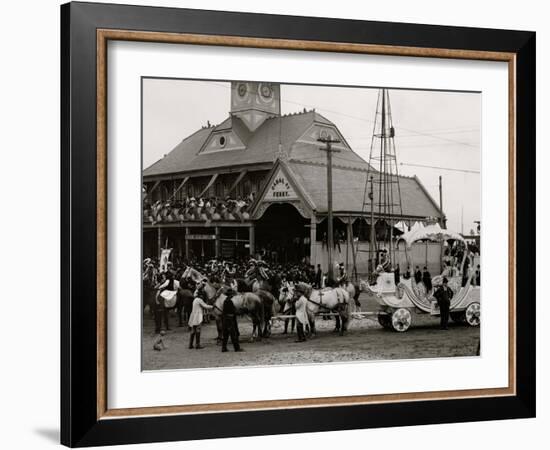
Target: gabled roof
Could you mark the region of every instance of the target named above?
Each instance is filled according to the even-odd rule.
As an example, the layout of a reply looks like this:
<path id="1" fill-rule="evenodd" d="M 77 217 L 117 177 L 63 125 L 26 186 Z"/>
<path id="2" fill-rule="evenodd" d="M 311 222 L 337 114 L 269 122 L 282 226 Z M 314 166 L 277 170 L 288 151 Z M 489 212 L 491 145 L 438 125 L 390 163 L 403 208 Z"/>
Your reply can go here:
<path id="1" fill-rule="evenodd" d="M 251 132 L 237 116 L 231 116 L 215 127 L 204 128 L 199 130 L 185 139 L 163 158 L 144 170 L 143 177 L 185 173 L 189 175 L 195 171 L 206 169 L 234 170 L 237 166 L 271 163 L 276 162 L 279 156 L 279 142 L 287 158 L 283 166 L 309 205 L 319 213 L 327 212 L 326 187 L 326 153 L 320 150 L 321 144 L 311 137 L 311 127 L 316 124 L 333 127 L 342 137 L 340 152 L 333 154 L 333 203 L 335 212 L 353 212 L 370 211 L 368 204 L 363 210 L 364 191 L 369 164 L 358 155 L 352 151 L 335 125 L 320 114 L 312 111 L 268 118 L 255 132 Z M 416 177 L 411 177 L 399 177 L 403 216 L 423 218 L 428 217 L 439 217 L 441 213 L 436 203 Z M 235 132 L 246 147 L 245 149 L 199 153 L 211 134 L 225 131 Z M 397 186 L 394 184 L 394 198 L 398 198 Z M 378 199 L 378 191 L 375 183 L 374 196 Z M 272 167 L 272 176 L 277 167 Z M 370 173 L 378 173 L 371 169 Z"/>
<path id="2" fill-rule="evenodd" d="M 297 142 L 314 123 L 333 127 L 339 132 L 334 124 L 317 112 L 312 110 L 299 113 L 269 118 L 252 134 L 237 116 L 231 116 L 215 127 L 205 128 L 198 131 L 185 139 L 163 158 L 144 170 L 143 177 L 173 174 L 215 168 L 228 168 L 236 166 L 274 162 L 277 158 L 280 142 L 282 151 L 287 153 L 291 159 L 304 159 L 312 161 L 323 161 L 327 157 L 319 149 L 321 145 L 316 142 Z M 247 149 L 199 153 L 209 135 L 224 130 L 233 130 L 245 145 Z M 351 164 L 367 164 L 356 154 L 347 148 L 342 151 Z M 348 146 L 344 141 L 343 145 Z"/>
<path id="3" fill-rule="evenodd" d="M 166 174 L 178 172 L 177 168 L 185 167 L 186 162 L 192 160 L 198 151 L 202 146 L 212 131 L 212 128 L 202 128 L 186 138 L 164 157 L 147 168 L 143 172 L 143 176 Z"/>
<path id="4" fill-rule="evenodd" d="M 367 178 L 367 172 L 365 166 L 361 167 L 341 166 L 336 162 L 332 169 L 333 179 L 333 209 L 335 213 L 342 212 L 363 212 L 364 189 Z M 326 164 L 301 161 L 289 161 L 289 165 L 298 182 L 307 193 L 312 200 L 318 213 L 327 213 L 327 193 Z M 439 217 L 441 213 L 436 203 L 429 195 L 416 177 L 399 176 L 399 181 L 403 216 L 424 218 L 429 217 Z M 378 187 L 374 183 L 374 197 L 376 205 L 378 195 Z M 398 198 L 397 184 L 393 184 L 394 199 Z M 370 213 L 370 205 L 366 204 L 364 211 Z M 375 214 L 378 209 L 375 205 Z"/>

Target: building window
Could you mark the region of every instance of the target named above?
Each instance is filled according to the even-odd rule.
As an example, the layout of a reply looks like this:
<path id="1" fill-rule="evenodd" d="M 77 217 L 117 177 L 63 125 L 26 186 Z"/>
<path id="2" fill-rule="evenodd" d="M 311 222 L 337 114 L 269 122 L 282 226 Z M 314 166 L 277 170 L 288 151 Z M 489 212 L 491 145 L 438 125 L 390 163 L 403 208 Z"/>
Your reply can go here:
<path id="1" fill-rule="evenodd" d="M 215 185 L 215 196 L 219 198 L 222 198 L 224 195 L 224 186 L 222 182 L 217 182 Z"/>
<path id="2" fill-rule="evenodd" d="M 168 187 L 163 183 L 160 190 L 161 194 L 160 199 L 162 201 L 166 201 L 170 197 Z"/>
<path id="3" fill-rule="evenodd" d="M 250 179 L 246 179 L 244 183 L 244 187 L 242 195 L 243 197 L 249 195 L 251 191 L 251 183 Z"/>

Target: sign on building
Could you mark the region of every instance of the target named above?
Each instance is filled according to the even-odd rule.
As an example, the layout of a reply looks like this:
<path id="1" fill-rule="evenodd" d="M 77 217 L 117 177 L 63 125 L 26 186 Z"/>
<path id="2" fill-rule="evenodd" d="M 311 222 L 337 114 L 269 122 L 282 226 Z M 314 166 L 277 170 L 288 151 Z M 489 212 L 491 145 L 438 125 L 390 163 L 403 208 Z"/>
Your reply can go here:
<path id="1" fill-rule="evenodd" d="M 265 201 L 274 201 L 295 200 L 299 198 L 289 182 L 286 176 L 280 168 L 276 175 L 273 179 L 264 198 Z"/>
<path id="2" fill-rule="evenodd" d="M 189 234 L 185 235 L 185 237 L 186 240 L 214 240 L 216 239 L 216 235 L 214 233 L 213 235 L 207 234 Z"/>

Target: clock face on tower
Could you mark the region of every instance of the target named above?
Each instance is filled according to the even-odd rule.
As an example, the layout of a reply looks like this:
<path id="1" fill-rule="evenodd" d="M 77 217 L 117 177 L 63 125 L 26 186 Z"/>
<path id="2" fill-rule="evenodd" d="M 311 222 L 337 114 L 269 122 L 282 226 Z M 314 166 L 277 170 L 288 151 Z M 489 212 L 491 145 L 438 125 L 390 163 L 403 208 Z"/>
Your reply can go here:
<path id="1" fill-rule="evenodd" d="M 279 83 L 237 81 L 232 83 L 231 96 L 231 113 L 243 120 L 249 129 L 253 131 L 259 127 L 266 119 L 280 114 L 280 87 Z"/>
<path id="2" fill-rule="evenodd" d="M 237 92 L 239 96 L 239 97 L 243 98 L 247 96 L 246 95 L 248 91 L 247 84 L 245 83 L 240 83 L 237 88 Z"/>
<path id="3" fill-rule="evenodd" d="M 266 83 L 260 83 L 258 87 L 259 97 L 260 100 L 265 103 L 269 103 L 273 101 L 273 90 L 270 84 Z"/>

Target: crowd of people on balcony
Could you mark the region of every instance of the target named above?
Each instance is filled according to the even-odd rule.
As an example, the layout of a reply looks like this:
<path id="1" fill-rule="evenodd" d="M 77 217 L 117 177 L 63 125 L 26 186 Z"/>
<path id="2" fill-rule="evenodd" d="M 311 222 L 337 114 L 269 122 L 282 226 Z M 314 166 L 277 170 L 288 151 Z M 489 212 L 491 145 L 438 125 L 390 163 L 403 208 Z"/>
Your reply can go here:
<path id="1" fill-rule="evenodd" d="M 152 224 L 191 221 L 244 221 L 250 219 L 250 207 L 255 197 L 251 193 L 249 196 L 233 198 L 227 197 L 224 199 L 216 197 L 198 198 L 192 197 L 188 197 L 181 201 L 165 201 L 159 200 L 153 203 L 146 199 L 143 203 L 143 222 Z"/>

